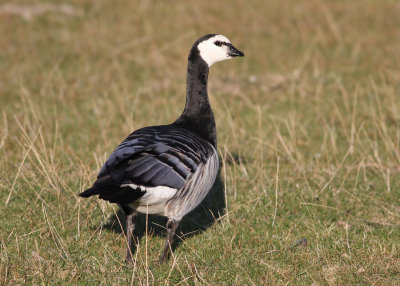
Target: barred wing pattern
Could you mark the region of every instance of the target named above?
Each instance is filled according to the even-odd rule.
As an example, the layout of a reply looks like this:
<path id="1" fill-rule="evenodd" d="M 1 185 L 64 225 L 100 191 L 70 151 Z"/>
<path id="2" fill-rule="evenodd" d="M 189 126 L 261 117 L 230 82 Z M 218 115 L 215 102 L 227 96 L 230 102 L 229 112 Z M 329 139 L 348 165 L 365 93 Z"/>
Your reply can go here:
<path id="1" fill-rule="evenodd" d="M 170 215 L 168 216 L 173 217 L 178 219 L 178 220 L 188 213 L 201 203 L 214 183 L 219 169 L 219 161 L 218 156 L 216 150 L 209 158 L 205 164 L 201 164 L 198 169 L 188 180 L 185 185 L 183 189 L 176 193 L 176 195 L 170 201 L 168 204 L 167 211 Z"/>
<path id="2" fill-rule="evenodd" d="M 134 202 L 142 197 L 146 198 L 145 194 L 154 191 L 158 192 L 157 196 L 164 197 L 168 193 L 171 193 L 171 201 L 175 198 L 190 196 L 189 192 L 192 187 L 203 189 L 202 185 L 196 186 L 202 178 L 206 181 L 204 194 L 194 194 L 195 201 L 202 200 L 214 182 L 218 167 L 218 160 L 215 149 L 212 145 L 194 133 L 175 125 L 165 125 L 163 126 L 145 127 L 132 133 L 120 144 L 107 160 L 98 175 L 98 179 L 91 188 L 84 192 L 82 196 L 100 195 L 100 198 L 123 205 L 135 204 Z M 204 177 L 205 173 L 209 173 L 211 167 L 214 173 L 209 177 Z M 188 206 L 198 205 L 188 200 Z M 159 194 L 164 190 L 165 194 Z M 175 189 L 176 193 L 170 192 Z"/>

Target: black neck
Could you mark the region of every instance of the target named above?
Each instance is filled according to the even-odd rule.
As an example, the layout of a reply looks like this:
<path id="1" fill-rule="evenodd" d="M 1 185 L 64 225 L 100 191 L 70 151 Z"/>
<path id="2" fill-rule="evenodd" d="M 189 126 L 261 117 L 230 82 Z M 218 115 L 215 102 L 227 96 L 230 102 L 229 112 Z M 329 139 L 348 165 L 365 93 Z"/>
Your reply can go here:
<path id="1" fill-rule="evenodd" d="M 209 102 L 207 90 L 207 85 L 209 70 L 207 63 L 200 57 L 197 47 L 194 47 L 191 51 L 189 55 L 187 74 L 187 81 L 186 102 L 184 111 L 175 123 L 180 125 L 196 133 L 216 147 L 216 127 L 212 110 Z"/>

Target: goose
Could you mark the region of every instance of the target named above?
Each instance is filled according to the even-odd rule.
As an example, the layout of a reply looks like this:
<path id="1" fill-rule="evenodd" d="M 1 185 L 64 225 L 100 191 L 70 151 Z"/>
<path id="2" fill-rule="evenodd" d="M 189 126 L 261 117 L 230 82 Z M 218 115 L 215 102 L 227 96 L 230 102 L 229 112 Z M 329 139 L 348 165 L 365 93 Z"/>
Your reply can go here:
<path id="1" fill-rule="evenodd" d="M 217 176 L 219 168 L 219 161 L 217 151 L 217 143 L 216 126 L 212 110 L 208 98 L 207 85 L 209 69 L 214 63 L 236 57 L 241 57 L 245 55 L 233 46 L 227 37 L 217 34 L 208 34 L 198 39 L 192 47 L 188 56 L 186 102 L 183 112 L 176 121 L 169 125 L 151 126 L 139 129 L 130 134 L 115 150 L 108 158 L 100 170 L 93 186 L 78 195 L 85 198 L 97 195 L 101 199 L 118 204 L 125 214 L 127 239 L 126 262 L 132 261 L 132 251 L 131 247 L 135 225 L 135 219 L 138 212 L 163 216 L 169 218 L 166 225 L 167 237 L 159 262 L 164 262 L 168 259 L 169 251 L 176 231 L 182 218 L 200 204 L 211 188 Z"/>

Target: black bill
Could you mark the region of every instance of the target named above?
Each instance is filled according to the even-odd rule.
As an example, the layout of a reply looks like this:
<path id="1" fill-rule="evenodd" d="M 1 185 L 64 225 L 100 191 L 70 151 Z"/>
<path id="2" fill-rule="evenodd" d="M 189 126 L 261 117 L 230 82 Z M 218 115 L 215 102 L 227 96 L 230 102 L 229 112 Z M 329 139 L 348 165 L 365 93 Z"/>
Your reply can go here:
<path id="1" fill-rule="evenodd" d="M 228 55 L 232 57 L 238 57 L 236 56 L 243 57 L 244 55 L 244 53 L 235 48 L 232 44 L 227 44 L 227 45 L 229 49 Z"/>

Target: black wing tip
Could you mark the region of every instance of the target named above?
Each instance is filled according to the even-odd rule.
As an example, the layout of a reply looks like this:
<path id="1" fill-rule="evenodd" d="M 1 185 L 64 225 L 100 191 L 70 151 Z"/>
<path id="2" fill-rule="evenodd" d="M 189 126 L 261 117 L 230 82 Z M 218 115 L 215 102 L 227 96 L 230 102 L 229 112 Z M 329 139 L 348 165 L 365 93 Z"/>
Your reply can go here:
<path id="1" fill-rule="evenodd" d="M 94 189 L 92 188 L 90 188 L 88 189 L 78 195 L 81 197 L 86 198 L 93 196 L 91 195 L 95 195 Z"/>

